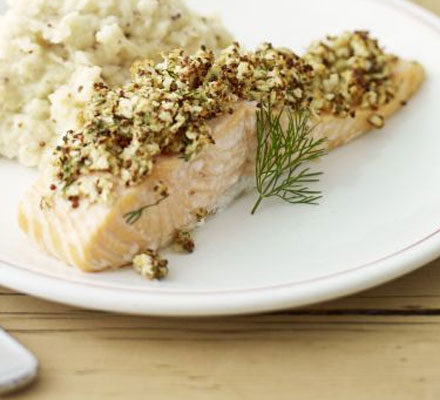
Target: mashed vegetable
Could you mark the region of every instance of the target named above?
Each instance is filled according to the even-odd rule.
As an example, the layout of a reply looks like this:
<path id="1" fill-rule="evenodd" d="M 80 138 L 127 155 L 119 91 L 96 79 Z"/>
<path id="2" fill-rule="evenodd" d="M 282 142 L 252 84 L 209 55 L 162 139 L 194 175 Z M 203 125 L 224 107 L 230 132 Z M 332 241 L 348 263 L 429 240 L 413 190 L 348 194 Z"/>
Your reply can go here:
<path id="1" fill-rule="evenodd" d="M 58 138 L 68 130 L 77 128 L 77 118 L 81 109 L 91 98 L 94 83 L 102 81 L 111 86 L 122 85 L 129 78 L 129 68 L 135 60 L 149 58 L 158 61 L 160 53 L 180 47 L 191 54 L 203 44 L 213 49 L 224 48 L 230 41 L 230 37 L 217 20 L 196 15 L 185 6 L 181 0 L 9 0 L 10 10 L 1 18 L 0 49 L 0 154 L 9 158 L 17 158 L 20 163 L 29 166 L 38 165 L 47 151 L 51 148 Z"/>

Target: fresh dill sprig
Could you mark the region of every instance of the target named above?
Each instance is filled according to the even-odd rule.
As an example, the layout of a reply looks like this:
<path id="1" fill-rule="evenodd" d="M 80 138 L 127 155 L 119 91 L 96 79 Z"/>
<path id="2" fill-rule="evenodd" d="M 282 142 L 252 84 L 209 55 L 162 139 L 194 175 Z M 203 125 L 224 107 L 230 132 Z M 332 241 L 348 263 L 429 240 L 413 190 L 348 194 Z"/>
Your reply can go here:
<path id="1" fill-rule="evenodd" d="M 129 225 L 133 225 L 137 223 L 141 218 L 142 217 L 144 212 L 149 209 L 158 205 L 165 200 L 168 196 L 168 195 L 163 197 L 154 203 L 140 208 L 124 215 L 125 222 Z"/>
<path id="2" fill-rule="evenodd" d="M 257 112 L 257 131 L 258 143 L 256 171 L 257 190 L 260 196 L 252 210 L 252 214 L 256 213 L 263 200 L 272 197 L 276 197 L 293 204 L 314 204 L 322 197 L 320 191 L 311 190 L 308 185 L 318 182 L 322 172 L 313 172 L 307 167 L 303 167 L 306 163 L 327 154 L 322 145 L 325 139 L 314 139 L 311 135 L 313 128 L 309 123 L 309 112 L 305 110 L 295 110 L 285 109 L 275 112 L 270 104 L 263 104 Z"/>

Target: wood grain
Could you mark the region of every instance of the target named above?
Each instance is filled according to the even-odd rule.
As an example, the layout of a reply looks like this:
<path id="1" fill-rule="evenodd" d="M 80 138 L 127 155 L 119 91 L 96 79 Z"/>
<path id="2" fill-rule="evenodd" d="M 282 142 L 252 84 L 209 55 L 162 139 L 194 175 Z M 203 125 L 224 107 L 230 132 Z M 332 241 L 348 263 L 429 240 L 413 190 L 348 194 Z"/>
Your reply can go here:
<path id="1" fill-rule="evenodd" d="M 440 393 L 440 259 L 420 271 L 383 287 L 345 299 L 305 309 L 266 315 L 233 318 L 188 320 L 127 317 L 87 311 L 49 303 L 0 288 L 0 324 L 36 353 L 42 364 L 39 381 L 27 391 L 7 398 L 23 400 L 131 399 L 180 400 L 233 400 L 238 399 L 321 400 L 439 400 Z M 440 0 L 415 0 L 420 4 L 440 14 Z"/>
<path id="2" fill-rule="evenodd" d="M 314 307 L 268 315 L 233 318 L 188 320 L 128 317 L 79 310 L 34 299 L 4 289 L 0 289 L 0 324 L 36 353 L 42 363 L 40 378 L 35 386 L 12 399 L 139 399 L 144 398 L 165 399 L 268 399 L 276 394 L 277 399 L 326 399 L 351 400 L 354 394 L 358 400 L 382 399 L 393 400 L 420 399 L 437 400 L 440 393 L 440 374 L 437 362 L 440 358 L 440 260 L 426 268 L 386 286 L 349 298 Z"/>

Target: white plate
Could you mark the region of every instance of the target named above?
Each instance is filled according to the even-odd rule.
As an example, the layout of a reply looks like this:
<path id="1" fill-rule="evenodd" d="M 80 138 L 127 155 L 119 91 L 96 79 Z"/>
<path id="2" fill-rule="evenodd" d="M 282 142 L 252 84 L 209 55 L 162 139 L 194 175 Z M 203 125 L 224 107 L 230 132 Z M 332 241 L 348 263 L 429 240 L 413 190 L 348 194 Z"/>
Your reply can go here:
<path id="1" fill-rule="evenodd" d="M 197 252 L 190 256 L 171 256 L 171 276 L 163 283 L 147 283 L 130 270 L 93 275 L 86 275 L 38 252 L 17 229 L 15 210 L 20 196 L 36 174 L 4 160 L 0 164 L 0 181 L 2 185 L 0 201 L 0 283 L 11 288 L 50 300 L 93 309 L 148 315 L 189 316 L 235 314 L 266 311 L 309 304 L 353 293 L 382 283 L 407 273 L 440 256 L 440 110 L 438 97 L 440 92 L 440 21 L 418 7 L 396 0 L 310 0 L 306 1 L 271 0 L 269 7 L 266 1 L 192 0 L 191 4 L 205 11 L 218 11 L 239 40 L 251 47 L 261 41 L 271 41 L 278 45 L 291 47 L 301 52 L 311 40 L 347 29 L 369 29 L 392 51 L 404 57 L 417 59 L 425 65 L 430 79 L 403 112 L 389 122 L 384 130 L 374 132 L 346 147 L 333 152 L 318 165 L 326 174 L 321 184 L 325 197 L 320 206 L 292 206 L 270 201 L 252 218 L 249 213 L 255 196 L 240 199 L 230 209 L 214 218 L 196 233 Z"/>

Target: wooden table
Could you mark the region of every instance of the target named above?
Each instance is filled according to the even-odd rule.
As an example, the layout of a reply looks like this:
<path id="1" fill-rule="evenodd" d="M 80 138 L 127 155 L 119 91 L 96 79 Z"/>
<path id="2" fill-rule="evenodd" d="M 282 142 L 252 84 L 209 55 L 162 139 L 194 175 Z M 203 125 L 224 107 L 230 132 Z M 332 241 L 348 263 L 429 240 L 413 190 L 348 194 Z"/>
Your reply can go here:
<path id="1" fill-rule="evenodd" d="M 170 320 L 119 316 L 79 310 L 38 300 L 0 288 L 0 324 L 36 353 L 42 365 L 39 381 L 26 392 L 9 397 L 13 399 L 58 400 L 76 399 L 233 400 L 237 399 L 321 400 L 439 400 L 440 393 L 440 259 L 429 266 L 407 277 L 385 286 L 350 298 L 306 309 L 252 317 L 194 320 Z M 440 0 L 416 0 L 421 4 L 440 14 Z"/>
<path id="2" fill-rule="evenodd" d="M 321 400 L 439 400 L 440 394 L 440 260 L 414 274 L 388 285 L 354 297 L 307 309 L 259 316 L 202 320 L 172 320 L 119 316 L 79 310 L 48 303 L 0 289 L 0 324 L 36 353 L 42 363 L 40 379 L 31 389 L 13 399 L 59 400 L 76 399 L 233 400 L 240 399 Z"/>

